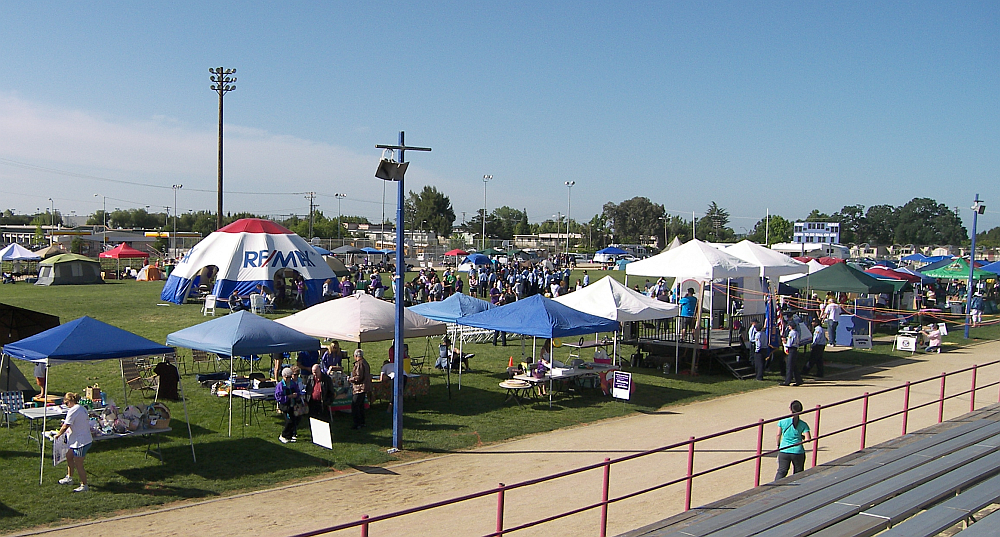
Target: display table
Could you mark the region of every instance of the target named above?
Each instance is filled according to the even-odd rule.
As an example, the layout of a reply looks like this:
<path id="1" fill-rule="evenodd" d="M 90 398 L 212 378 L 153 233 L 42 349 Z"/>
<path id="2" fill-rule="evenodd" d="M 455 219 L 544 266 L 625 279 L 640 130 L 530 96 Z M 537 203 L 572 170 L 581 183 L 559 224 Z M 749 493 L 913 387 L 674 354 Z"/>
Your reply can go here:
<path id="1" fill-rule="evenodd" d="M 526 382 L 531 384 L 532 388 L 536 388 L 540 385 L 549 384 L 549 406 L 552 407 L 552 399 L 553 385 L 555 380 L 567 381 L 574 380 L 589 376 L 594 376 L 599 379 L 602 389 L 605 393 L 609 392 L 606 388 L 607 383 L 606 374 L 611 371 L 620 370 L 619 366 L 611 364 L 584 363 L 580 366 L 575 368 L 555 368 L 547 372 L 543 377 L 539 378 L 532 375 L 527 375 L 523 374 L 513 376 L 515 380 Z"/>
<path id="2" fill-rule="evenodd" d="M 252 425 L 254 413 L 259 411 L 262 415 L 267 413 L 267 402 L 275 400 L 274 392 L 274 388 L 262 388 L 260 389 L 237 389 L 232 391 L 232 395 L 243 400 L 243 426 Z M 258 417 L 258 426 L 260 422 Z"/>
<path id="3" fill-rule="evenodd" d="M 93 438 L 95 442 L 101 441 L 122 439 L 134 437 L 143 437 L 146 441 L 146 450 L 144 458 L 152 454 L 156 456 L 163 464 L 164 460 L 160 444 L 160 435 L 171 431 L 171 427 L 165 427 L 161 428 L 147 428 L 130 431 L 126 433 L 114 433 L 109 435 L 95 436 Z M 155 442 L 156 448 L 152 447 Z"/>
<path id="4" fill-rule="evenodd" d="M 45 406 L 47 407 L 28 408 L 24 408 L 18 411 L 28 422 L 28 433 L 27 438 L 35 441 L 40 442 L 42 427 L 44 421 L 51 419 L 60 420 L 66 416 L 68 412 L 67 408 L 60 406 Z"/>
<path id="5" fill-rule="evenodd" d="M 533 399 L 533 390 L 534 386 L 529 382 L 515 379 L 511 379 L 499 383 L 500 387 L 506 390 L 507 396 L 504 403 L 508 402 L 512 399 L 521 407 L 521 400 Z"/>
<path id="6" fill-rule="evenodd" d="M 429 376 L 425 375 L 407 375 L 408 378 L 404 387 L 403 396 L 415 398 L 419 396 L 426 396 L 429 392 Z M 372 401 L 391 401 L 392 397 L 392 391 L 393 381 L 382 382 L 377 380 L 373 380 Z"/>

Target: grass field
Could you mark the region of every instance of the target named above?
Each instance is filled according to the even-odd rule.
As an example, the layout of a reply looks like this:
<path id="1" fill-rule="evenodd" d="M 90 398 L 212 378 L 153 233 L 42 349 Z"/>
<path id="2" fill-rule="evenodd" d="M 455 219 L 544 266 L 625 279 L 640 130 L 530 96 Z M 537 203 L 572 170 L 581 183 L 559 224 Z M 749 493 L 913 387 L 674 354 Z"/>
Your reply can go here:
<path id="1" fill-rule="evenodd" d="M 432 370 L 430 396 L 405 401 L 404 452 L 389 456 L 386 451 L 391 445 L 391 422 L 384 402 L 369 409 L 367 429 L 352 431 L 348 414 L 335 415 L 333 426 L 335 449 L 327 450 L 310 443 L 305 430 L 296 444 L 279 444 L 280 417 L 270 413 L 261 423 L 243 428 L 236 411 L 232 438 L 226 434 L 226 400 L 211 396 L 209 390 L 196 385 L 191 371 L 183 376 L 198 462 L 193 464 L 180 402 L 170 404 L 173 431 L 163 437 L 164 465 L 154 458 L 144 459 L 144 444 L 138 439 L 97 443 L 85 460 L 93 492 L 68 498 L 70 490 L 55 483 L 65 472 L 65 467 L 54 468 L 46 461 L 44 484 L 39 486 L 39 456 L 37 443 L 26 439 L 27 424 L 22 420 L 0 431 L 0 460 L 5 484 L 0 490 L 0 533 L 60 521 L 106 516 L 116 512 L 191 498 L 204 498 L 269 487 L 281 482 L 313 478 L 333 471 L 418 458 L 619 416 L 773 385 L 779 379 L 773 374 L 762 384 L 718 376 L 666 376 L 653 369 L 633 369 L 636 391 L 627 405 L 592 392 L 579 396 L 557 396 L 553 410 L 541 403 L 523 408 L 504 404 L 505 394 L 497 385 L 505 376 L 509 357 L 520 362 L 520 344 L 513 339 L 507 347 L 467 345 L 467 351 L 476 353 L 472 372 L 464 376 L 462 390 L 453 389 L 450 399 L 441 373 Z M 65 322 L 87 315 L 162 343 L 168 333 L 205 321 L 197 305 L 163 305 L 159 299 L 160 283 L 112 281 L 103 285 L 40 287 L 22 284 L 0 286 L 0 301 L 57 315 Z M 78 391 L 97 382 L 116 402 L 124 400 L 118 361 L 54 366 L 50 373 L 50 392 Z M 837 352 L 838 360 L 870 364 L 901 357 L 882 345 L 870 352 Z M 377 371 L 388 348 L 388 342 L 363 345 L 372 367 Z M 425 340 L 408 340 L 412 356 L 424 354 Z M 30 364 L 14 361 L 28 377 L 32 377 Z M 995 337 L 995 328 L 982 328 L 979 337 Z M 592 282 L 610 273 L 591 270 Z M 430 352 L 430 363 L 436 353 L 436 341 Z M 627 356 L 633 351 L 628 347 L 620 353 Z M 947 340 L 961 339 L 953 333 Z M 189 350 L 180 350 L 190 360 Z"/>

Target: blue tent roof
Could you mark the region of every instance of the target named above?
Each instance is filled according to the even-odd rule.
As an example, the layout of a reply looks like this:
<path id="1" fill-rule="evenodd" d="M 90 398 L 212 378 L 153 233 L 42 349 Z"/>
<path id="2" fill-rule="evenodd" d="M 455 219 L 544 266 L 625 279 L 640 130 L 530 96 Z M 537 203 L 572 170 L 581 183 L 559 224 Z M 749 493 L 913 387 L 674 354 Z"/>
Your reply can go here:
<path id="1" fill-rule="evenodd" d="M 952 262 L 953 258 L 952 256 L 934 256 L 924 259 L 928 264 L 917 269 L 918 272 L 924 272 L 947 266 Z"/>
<path id="2" fill-rule="evenodd" d="M 313 249 L 317 251 L 320 255 L 332 255 L 332 251 L 328 250 L 317 245 L 312 245 Z"/>
<path id="3" fill-rule="evenodd" d="M 914 253 L 901 258 L 902 261 L 911 261 L 924 262 L 927 260 L 927 256 L 926 256 L 921 253 Z"/>
<path id="4" fill-rule="evenodd" d="M 258 354 L 314 350 L 320 347 L 318 340 L 266 318 L 261 317 L 244 310 L 172 333 L 167 336 L 167 344 L 231 356 L 244 356 Z"/>
<path id="5" fill-rule="evenodd" d="M 465 262 L 469 262 L 478 265 L 487 265 L 493 262 L 488 256 L 480 253 L 474 253 L 469 255 L 465 258 Z"/>
<path id="6" fill-rule="evenodd" d="M 998 274 L 1000 274 L 1000 261 L 990 263 L 979 267 L 980 269 Z"/>
<path id="7" fill-rule="evenodd" d="M 618 322 L 581 312 L 540 295 L 535 295 L 512 303 L 458 319 L 457 324 L 537 337 L 550 338 L 582 335 L 600 332 L 610 332 L 618 329 Z"/>
<path id="8" fill-rule="evenodd" d="M 90 360 L 116 359 L 150 355 L 173 353 L 173 349 L 119 328 L 86 316 L 13 343 L 3 346 L 3 352 L 15 358 L 31 361 L 46 361 L 50 364 Z"/>
<path id="9" fill-rule="evenodd" d="M 628 254 L 628 252 L 619 248 L 611 246 L 613 247 L 607 247 L 603 249 L 596 252 L 597 254 L 616 255 L 621 255 Z"/>
<path id="10" fill-rule="evenodd" d="M 361 250 L 366 253 L 373 254 L 383 254 L 382 250 L 377 249 L 372 247 L 365 247 L 361 249 Z"/>
<path id="11" fill-rule="evenodd" d="M 433 320 L 455 323 L 460 318 L 487 310 L 494 307 L 490 302 L 461 293 L 455 293 L 443 301 L 423 303 L 410 307 L 410 310 Z"/>

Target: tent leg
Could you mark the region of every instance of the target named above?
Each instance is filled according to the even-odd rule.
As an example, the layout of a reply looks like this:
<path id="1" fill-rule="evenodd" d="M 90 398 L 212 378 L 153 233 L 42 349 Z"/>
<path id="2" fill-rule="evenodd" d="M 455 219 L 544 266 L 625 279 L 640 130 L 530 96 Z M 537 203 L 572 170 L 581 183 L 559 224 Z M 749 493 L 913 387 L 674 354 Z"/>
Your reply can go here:
<path id="1" fill-rule="evenodd" d="M 233 363 L 234 357 L 230 356 L 231 373 L 230 376 L 230 384 L 228 397 L 229 403 L 229 415 L 228 434 L 230 438 L 232 435 L 232 402 L 233 380 Z"/>
<path id="2" fill-rule="evenodd" d="M 186 404 L 186 395 L 183 388 L 182 380 L 178 379 L 179 386 L 181 393 L 187 427 L 189 435 L 189 442 L 191 447 L 193 462 L 197 463 L 194 445 L 193 444 L 193 439 L 187 405 Z"/>
<path id="3" fill-rule="evenodd" d="M 45 439 L 44 434 L 46 426 L 47 416 L 47 398 L 49 378 L 49 370 L 48 359 L 46 359 L 46 365 L 45 369 L 46 373 L 45 380 L 45 385 L 43 389 L 43 420 L 42 427 L 39 434 L 40 452 L 40 464 L 39 485 L 43 485 L 45 454 Z"/>
<path id="4" fill-rule="evenodd" d="M 123 408 L 128 408 L 128 390 L 127 383 L 125 377 L 124 367 L 120 359 L 120 367 L 122 376 L 123 386 L 123 392 L 125 403 Z"/>

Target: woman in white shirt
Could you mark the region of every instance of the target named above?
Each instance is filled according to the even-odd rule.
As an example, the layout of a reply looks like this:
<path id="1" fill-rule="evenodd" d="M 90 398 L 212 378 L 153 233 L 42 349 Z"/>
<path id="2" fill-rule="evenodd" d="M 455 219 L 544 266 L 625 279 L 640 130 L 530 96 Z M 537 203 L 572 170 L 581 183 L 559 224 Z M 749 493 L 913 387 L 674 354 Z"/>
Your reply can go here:
<path id="1" fill-rule="evenodd" d="M 67 462 L 68 472 L 66 476 L 58 481 L 59 484 L 73 485 L 73 471 L 76 470 L 82 484 L 72 491 L 77 492 L 85 492 L 89 490 L 86 473 L 84 469 L 84 459 L 92 444 L 93 440 L 90 430 L 88 410 L 78 404 L 80 398 L 79 394 L 71 392 L 65 394 L 64 401 L 69 409 L 68 413 L 57 435 L 59 437 L 68 432 L 68 443 Z"/>

